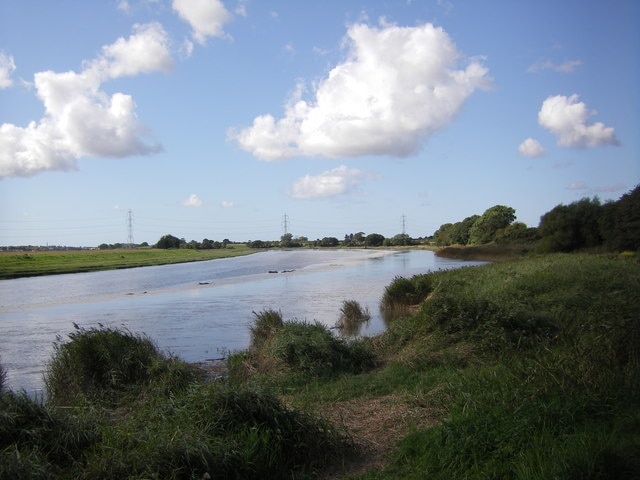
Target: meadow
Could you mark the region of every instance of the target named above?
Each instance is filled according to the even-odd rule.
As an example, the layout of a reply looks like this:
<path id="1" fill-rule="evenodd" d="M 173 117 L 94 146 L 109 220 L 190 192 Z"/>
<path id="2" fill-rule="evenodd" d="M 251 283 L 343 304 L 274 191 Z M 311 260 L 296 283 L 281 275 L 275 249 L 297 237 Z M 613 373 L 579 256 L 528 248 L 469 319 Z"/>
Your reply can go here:
<path id="1" fill-rule="evenodd" d="M 533 255 L 493 264 L 395 279 L 387 288 L 380 304 L 388 319 L 387 332 L 369 339 L 340 335 L 318 323 L 283 318 L 278 311 L 256 311 L 249 349 L 229 354 L 222 369 L 212 372 L 161 354 L 144 334 L 101 328 L 77 329 L 58 342 L 45 376 L 46 400 L 38 403 L 19 392 L 3 392 L 0 398 L 0 478 L 151 478 L 194 479 L 308 478 L 361 480 L 483 478 L 512 479 L 631 479 L 640 477 L 640 261 L 636 254 L 574 254 Z M 347 298 L 341 313 L 366 322 L 366 314 Z"/>
<path id="2" fill-rule="evenodd" d="M 209 260 L 250 254 L 255 251 L 243 244 L 233 244 L 221 249 L 170 249 L 140 248 L 105 250 L 91 250 L 0 252 L 0 279 L 7 279 L 31 276 L 87 272 L 103 270 L 118 269 Z"/>

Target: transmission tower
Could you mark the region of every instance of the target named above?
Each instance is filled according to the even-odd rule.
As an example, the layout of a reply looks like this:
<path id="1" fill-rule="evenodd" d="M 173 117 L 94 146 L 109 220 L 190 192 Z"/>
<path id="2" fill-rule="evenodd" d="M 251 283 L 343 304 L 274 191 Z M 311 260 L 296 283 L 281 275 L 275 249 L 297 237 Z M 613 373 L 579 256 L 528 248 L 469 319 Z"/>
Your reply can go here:
<path id="1" fill-rule="evenodd" d="M 132 210 L 130 209 L 129 208 L 127 218 L 128 234 L 127 243 L 129 247 L 133 247 L 134 242 L 133 233 L 133 221 Z"/>
<path id="2" fill-rule="evenodd" d="M 406 235 L 406 216 L 404 215 L 402 215 L 402 235 Z"/>
<path id="3" fill-rule="evenodd" d="M 283 226 L 284 234 L 286 235 L 288 232 L 288 217 L 286 213 L 283 216 Z"/>

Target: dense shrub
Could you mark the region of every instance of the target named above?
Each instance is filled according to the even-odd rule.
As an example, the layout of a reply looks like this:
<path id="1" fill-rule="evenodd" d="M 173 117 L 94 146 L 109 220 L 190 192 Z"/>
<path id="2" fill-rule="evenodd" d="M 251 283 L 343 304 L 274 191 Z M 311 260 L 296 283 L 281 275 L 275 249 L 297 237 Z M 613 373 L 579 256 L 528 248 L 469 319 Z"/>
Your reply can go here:
<path id="1" fill-rule="evenodd" d="M 71 466 L 85 457 L 87 450 L 99 440 L 96 423 L 88 417 L 77 414 L 67 416 L 33 400 L 23 393 L 6 392 L 0 396 L 0 478 L 51 478 L 51 474 L 61 468 Z"/>
<path id="2" fill-rule="evenodd" d="M 44 379 L 48 400 L 56 404 L 69 404 L 80 398 L 101 399 L 116 401 L 125 393 L 134 392 L 154 381 L 169 391 L 186 387 L 195 377 L 195 371 L 183 362 L 163 356 L 150 339 L 121 330 L 101 327 L 86 329 L 76 326 L 76 330 L 70 334 L 68 343 L 60 340 L 54 344 L 54 355 L 47 367 Z"/>
<path id="3" fill-rule="evenodd" d="M 284 325 L 281 312 L 269 309 L 258 312 L 252 312 L 255 318 L 253 324 L 250 328 L 251 338 L 251 343 L 253 348 L 259 348 L 275 334 Z"/>
<path id="4" fill-rule="evenodd" d="M 329 375 L 343 372 L 356 373 L 368 370 L 374 365 L 374 356 L 370 349 L 366 347 L 363 341 L 346 342 L 345 340 L 337 338 L 323 325 L 318 323 L 313 324 L 296 321 L 285 322 L 283 327 L 273 338 L 268 347 L 268 352 L 275 358 L 284 362 L 287 366 L 296 371 L 317 376 Z"/>
<path id="5" fill-rule="evenodd" d="M 401 309 L 408 306 L 417 305 L 424 300 L 433 289 L 432 281 L 432 277 L 425 275 L 415 275 L 410 279 L 402 277 L 395 277 L 391 284 L 386 287 L 381 302 L 382 309 Z"/>

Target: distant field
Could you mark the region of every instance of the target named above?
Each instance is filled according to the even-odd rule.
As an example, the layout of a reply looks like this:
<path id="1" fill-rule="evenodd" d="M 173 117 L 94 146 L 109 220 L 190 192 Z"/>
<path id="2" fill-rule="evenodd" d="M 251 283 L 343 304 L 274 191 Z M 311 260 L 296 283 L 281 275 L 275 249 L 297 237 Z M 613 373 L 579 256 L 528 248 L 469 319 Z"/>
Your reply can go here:
<path id="1" fill-rule="evenodd" d="M 235 244 L 222 249 L 200 250 L 183 249 L 169 250 L 146 248 L 107 250 L 44 251 L 26 252 L 0 252 L 0 279 L 5 279 L 34 276 L 85 272 L 177 263 L 191 262 L 246 255 L 256 251 L 243 244 Z"/>

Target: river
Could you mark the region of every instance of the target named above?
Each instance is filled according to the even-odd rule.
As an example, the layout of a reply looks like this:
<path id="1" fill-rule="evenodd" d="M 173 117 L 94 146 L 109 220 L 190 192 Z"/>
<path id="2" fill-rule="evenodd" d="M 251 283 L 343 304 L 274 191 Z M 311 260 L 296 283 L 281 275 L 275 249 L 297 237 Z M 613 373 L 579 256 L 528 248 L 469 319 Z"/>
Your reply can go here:
<path id="1" fill-rule="evenodd" d="M 280 250 L 266 251 L 246 256 L 191 263 L 98 272 L 0 280 L 0 361 L 7 372 L 6 385 L 15 391 L 22 389 L 35 395 L 42 387 L 43 371 L 53 352 L 53 343 L 74 330 L 73 323 L 83 327 L 123 327 L 137 334 L 145 334 L 154 340 L 162 351 L 176 355 L 187 361 L 204 361 L 225 356 L 227 352 L 247 348 L 254 311 L 269 309 L 279 310 L 285 318 L 320 322 L 330 327 L 336 324 L 343 300 L 356 300 L 370 311 L 372 318 L 360 331 L 360 335 L 376 335 L 386 328 L 379 311 L 379 302 L 387 285 L 397 276 L 409 277 L 416 274 L 483 263 L 440 258 L 429 251 L 350 250 Z"/>

